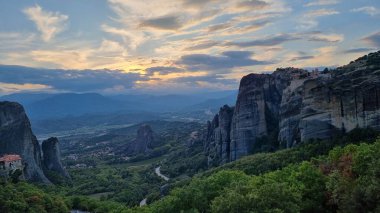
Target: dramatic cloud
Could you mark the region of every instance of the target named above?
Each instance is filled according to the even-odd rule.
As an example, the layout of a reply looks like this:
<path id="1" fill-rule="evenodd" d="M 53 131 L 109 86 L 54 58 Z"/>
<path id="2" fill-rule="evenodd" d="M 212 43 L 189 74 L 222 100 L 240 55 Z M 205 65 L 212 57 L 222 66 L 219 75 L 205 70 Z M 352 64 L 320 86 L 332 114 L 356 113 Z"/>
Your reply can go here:
<path id="1" fill-rule="evenodd" d="M 39 89 L 50 89 L 58 91 L 83 92 L 101 92 L 112 89 L 116 86 L 121 86 L 127 89 L 130 89 L 134 87 L 136 81 L 140 81 L 147 80 L 138 74 L 132 73 L 123 73 L 119 71 L 103 70 L 71 70 L 49 69 L 41 69 L 17 66 L 10 66 L 0 65 L 0 82 L 10 85 L 15 84 L 33 87 Z"/>
<path id="2" fill-rule="evenodd" d="M 38 1 L 38 5 L 28 1 L 4 1 L 1 6 L 0 20 L 3 20 L 0 31 L 0 64 L 12 64 L 30 67 L 42 67 L 51 69 L 33 69 L 29 72 L 24 71 L 18 76 L 25 76 L 26 80 L 21 78 L 2 80 L 11 73 L 3 71 L 0 75 L 0 87 L 7 88 L 7 91 L 30 90 L 116 91 L 127 90 L 133 87 L 142 91 L 147 88 L 154 92 L 158 88 L 169 91 L 180 88 L 184 91 L 199 88 L 222 88 L 226 85 L 237 88 L 236 81 L 246 74 L 253 72 L 270 72 L 279 67 L 293 66 L 302 67 L 317 67 L 333 65 L 343 65 L 361 55 L 380 48 L 380 38 L 379 5 L 373 0 L 308 0 L 304 1 L 284 0 L 135 0 L 107 0 L 93 2 L 87 7 L 85 17 L 81 8 L 86 4 L 81 1 L 73 1 L 68 5 L 62 1 Z M 36 72 L 36 76 L 30 76 L 30 72 Z M 56 84 L 53 79 L 58 79 Z"/>
<path id="3" fill-rule="evenodd" d="M 221 70 L 230 69 L 235 67 L 239 67 L 259 65 L 264 65 L 269 63 L 267 62 L 254 60 L 250 57 L 254 54 L 249 51 L 226 51 L 228 52 L 223 52 L 221 56 L 215 56 L 204 54 L 195 54 L 182 56 L 180 60 L 177 63 L 181 65 L 185 65 L 187 69 L 192 70 Z"/>
<path id="4" fill-rule="evenodd" d="M 63 31 L 67 20 L 68 20 L 68 16 L 66 15 L 61 14 L 58 12 L 51 12 L 42 10 L 42 9 L 39 5 L 35 5 L 37 6 L 27 8 L 23 11 L 28 17 L 28 18 L 36 24 L 37 28 L 42 34 L 42 39 L 47 42 L 51 40 L 53 38 L 59 33 Z"/>
<path id="5" fill-rule="evenodd" d="M 350 10 L 353 12 L 362 12 L 372 16 L 375 16 L 380 14 L 380 9 L 377 8 L 372 6 L 366 6 L 364 7 L 357 8 Z"/>
<path id="6" fill-rule="evenodd" d="M 380 48 L 380 32 L 378 32 L 373 34 L 372 34 L 362 39 L 365 42 L 375 47 Z"/>

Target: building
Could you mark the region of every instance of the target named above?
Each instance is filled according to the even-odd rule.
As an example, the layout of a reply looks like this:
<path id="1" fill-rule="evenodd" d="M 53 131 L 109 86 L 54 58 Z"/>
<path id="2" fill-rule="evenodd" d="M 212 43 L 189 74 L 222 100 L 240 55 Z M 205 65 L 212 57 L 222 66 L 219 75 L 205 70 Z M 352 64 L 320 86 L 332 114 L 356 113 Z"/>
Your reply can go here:
<path id="1" fill-rule="evenodd" d="M 0 171 L 8 171 L 6 172 L 12 171 L 18 169 L 23 170 L 22 159 L 20 156 L 20 155 L 11 154 L 7 154 L 1 157 L 0 158 Z"/>

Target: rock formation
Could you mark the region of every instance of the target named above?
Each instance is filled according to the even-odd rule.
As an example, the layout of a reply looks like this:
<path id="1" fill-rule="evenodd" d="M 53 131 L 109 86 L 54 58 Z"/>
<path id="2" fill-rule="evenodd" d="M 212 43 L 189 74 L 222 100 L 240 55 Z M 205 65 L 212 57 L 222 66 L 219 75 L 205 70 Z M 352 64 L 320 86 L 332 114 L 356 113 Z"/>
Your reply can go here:
<path id="1" fill-rule="evenodd" d="M 293 79 L 303 77 L 308 75 L 308 72 L 304 70 L 292 68 L 287 69 L 279 69 L 272 74 L 251 74 L 244 77 L 241 81 L 239 91 L 232 122 L 231 137 L 231 160 L 235 160 L 252 152 L 253 147 L 257 139 L 278 130 L 278 124 L 280 105 L 282 98 L 283 91 L 288 87 Z"/>
<path id="2" fill-rule="evenodd" d="M 42 142 L 43 163 L 44 167 L 47 171 L 51 171 L 55 172 L 60 175 L 67 178 L 71 178 L 67 172 L 64 168 L 61 162 L 60 151 L 58 140 L 58 139 L 54 137 L 46 140 Z"/>
<path id="3" fill-rule="evenodd" d="M 300 142 L 315 138 L 324 139 L 333 137 L 337 132 L 347 132 L 357 127 L 369 127 L 380 130 L 380 51 L 360 58 L 348 65 L 329 71 L 318 72 L 318 71 L 309 72 L 305 70 L 293 68 L 278 69 L 271 74 L 251 74 L 244 77 L 241 81 L 235 108 L 223 107 L 208 126 L 205 138 L 205 150 L 211 164 L 220 164 L 237 159 L 254 152 L 260 146 L 267 146 L 267 149 L 282 147 L 291 147 Z M 268 144 L 271 138 L 275 139 L 276 143 Z M 229 109 L 234 112 L 231 118 Z"/>
<path id="4" fill-rule="evenodd" d="M 231 122 L 234 109 L 226 105 L 221 108 L 219 112 L 214 118 L 212 122 L 208 122 L 207 127 L 207 132 L 205 135 L 205 150 L 208 156 L 208 165 L 216 165 L 225 163 L 230 160 L 230 142 Z"/>
<path id="5" fill-rule="evenodd" d="M 132 142 L 131 142 L 127 149 L 127 153 L 130 154 L 144 154 L 149 152 L 152 148 L 154 140 L 154 133 L 149 125 L 143 125 L 138 128 L 136 139 Z"/>
<path id="6" fill-rule="evenodd" d="M 23 108 L 20 104 L 12 102 L 0 102 L 0 155 L 9 154 L 17 154 L 22 157 L 22 161 L 25 166 L 24 171 L 25 178 L 28 180 L 39 182 L 49 183 L 50 181 L 47 179 L 42 170 L 40 148 L 37 140 L 35 136 L 32 132 L 30 123 L 28 118 Z"/>
<path id="7" fill-rule="evenodd" d="M 7 154 L 17 154 L 21 156 L 24 169 L 24 175 L 27 180 L 36 182 L 51 183 L 44 173 L 44 164 L 48 170 L 51 169 L 55 171 L 60 169 L 60 173 L 67 177 L 69 176 L 64 170 L 60 161 L 58 144 L 56 139 L 50 139 L 44 142 L 43 148 L 44 158 L 42 161 L 41 153 L 41 149 L 36 137 L 32 132 L 30 122 L 23 108 L 20 104 L 13 102 L 0 102 L 0 156 Z"/>

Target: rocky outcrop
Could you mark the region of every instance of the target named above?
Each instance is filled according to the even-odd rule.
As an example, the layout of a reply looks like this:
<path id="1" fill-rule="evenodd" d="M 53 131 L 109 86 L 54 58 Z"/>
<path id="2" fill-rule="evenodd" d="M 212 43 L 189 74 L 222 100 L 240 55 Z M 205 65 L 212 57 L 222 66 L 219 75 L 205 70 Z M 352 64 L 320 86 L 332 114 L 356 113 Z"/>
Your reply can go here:
<path id="1" fill-rule="evenodd" d="M 205 150 L 211 165 L 224 163 L 230 160 L 235 160 L 252 153 L 260 146 L 266 146 L 270 148 L 291 147 L 300 142 L 312 139 L 324 139 L 333 137 L 336 133 L 347 132 L 357 127 L 369 127 L 380 130 L 380 51 L 360 58 L 348 65 L 329 71 L 318 72 L 318 71 L 309 72 L 305 70 L 293 68 L 278 69 L 271 74 L 251 74 L 244 77 L 241 81 L 236 105 L 231 117 L 221 109 L 221 110 L 209 124 L 205 139 Z M 272 137 L 276 142 L 270 142 Z"/>
<path id="2" fill-rule="evenodd" d="M 69 174 L 67 172 L 64 168 L 61 162 L 59 143 L 57 138 L 53 137 L 46 140 L 42 142 L 43 163 L 45 172 L 46 171 L 52 171 L 59 175 L 64 177 L 66 178 L 70 178 Z"/>
<path id="3" fill-rule="evenodd" d="M 133 155 L 140 154 L 145 154 L 152 150 L 153 145 L 154 141 L 154 133 L 150 126 L 148 125 L 143 125 L 141 126 L 140 126 L 137 132 L 137 135 L 135 140 L 131 142 L 127 149 L 127 154 Z"/>
<path id="4" fill-rule="evenodd" d="M 328 73 L 320 73 L 312 78 L 305 79 L 302 83 L 292 88 L 294 93 L 284 93 L 281 109 L 283 110 L 280 114 L 281 119 L 280 128 L 279 140 L 287 145 L 285 147 L 291 147 L 300 141 L 306 141 L 313 138 L 325 139 L 330 138 L 338 133 L 350 131 L 357 127 L 362 128 L 370 127 L 380 131 L 380 51 L 361 58 L 345 66 L 339 68 Z M 294 111 L 291 106 L 295 106 L 300 110 Z"/>
<path id="5" fill-rule="evenodd" d="M 47 179 L 42 170 L 40 148 L 37 140 L 35 136 L 32 132 L 30 123 L 28 118 L 23 108 L 20 104 L 12 102 L 0 102 L 0 155 L 9 154 L 19 154 L 22 158 L 22 162 L 24 165 L 24 174 L 26 179 L 29 180 L 39 182 L 49 183 L 50 181 Z"/>
<path id="6" fill-rule="evenodd" d="M 241 81 L 238 96 L 232 121 L 231 138 L 231 153 L 230 151 L 231 160 L 235 160 L 252 152 L 257 139 L 278 130 L 278 124 L 280 107 L 283 92 L 291 83 L 292 79 L 302 78 L 308 76 L 308 72 L 302 69 L 288 68 L 286 69 L 279 69 L 272 74 L 251 74 L 244 77 Z"/>
<path id="7" fill-rule="evenodd" d="M 214 118 L 212 122 L 208 122 L 207 126 L 207 130 L 204 141 L 205 141 L 204 148 L 208 156 L 208 165 L 216 165 L 225 163 L 231 161 L 230 150 L 230 140 L 231 124 L 234 108 L 226 105 L 221 108 L 219 112 Z"/>

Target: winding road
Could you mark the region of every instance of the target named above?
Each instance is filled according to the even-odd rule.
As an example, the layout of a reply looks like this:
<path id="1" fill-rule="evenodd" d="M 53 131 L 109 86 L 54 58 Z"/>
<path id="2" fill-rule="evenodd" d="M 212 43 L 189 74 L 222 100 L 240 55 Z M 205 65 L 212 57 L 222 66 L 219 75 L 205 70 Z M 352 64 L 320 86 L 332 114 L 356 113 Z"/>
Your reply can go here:
<path id="1" fill-rule="evenodd" d="M 155 172 L 158 176 L 162 178 L 166 181 L 168 181 L 170 178 L 162 174 L 160 171 L 161 166 L 155 168 Z"/>
<path id="2" fill-rule="evenodd" d="M 154 171 L 156 175 L 160 177 L 166 181 L 169 181 L 170 178 L 162 174 L 160 170 L 161 166 L 159 166 L 155 168 Z M 147 198 L 145 198 L 140 202 L 139 206 L 140 204 L 140 207 L 143 206 L 147 205 Z"/>

